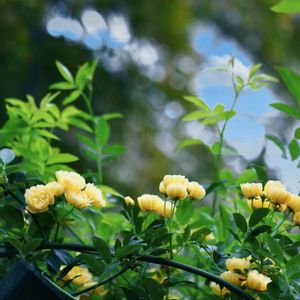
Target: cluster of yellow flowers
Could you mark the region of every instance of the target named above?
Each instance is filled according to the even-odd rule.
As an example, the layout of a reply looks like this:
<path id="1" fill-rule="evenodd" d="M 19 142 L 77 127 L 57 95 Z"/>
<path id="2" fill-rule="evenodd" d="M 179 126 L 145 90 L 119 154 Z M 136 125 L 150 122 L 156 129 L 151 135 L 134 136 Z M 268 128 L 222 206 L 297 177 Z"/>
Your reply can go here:
<path id="1" fill-rule="evenodd" d="M 181 175 L 165 175 L 159 186 L 159 191 L 170 199 L 173 200 L 182 200 L 188 198 L 194 200 L 199 200 L 204 197 L 206 193 L 204 188 L 198 183 L 193 181 L 190 183 L 188 179 Z"/>
<path id="2" fill-rule="evenodd" d="M 93 281 L 93 278 L 90 272 L 85 268 L 78 266 L 74 266 L 65 276 L 63 279 L 65 281 L 71 281 L 73 284 L 81 286 L 82 289 L 87 288 L 95 284 L 97 282 Z M 93 290 L 93 294 L 97 294 L 103 296 L 107 293 L 104 289 L 104 286 L 100 286 Z"/>
<path id="3" fill-rule="evenodd" d="M 72 205 L 77 208 L 83 208 L 91 205 L 95 207 L 104 207 L 105 205 L 101 190 L 91 183 L 86 184 L 85 180 L 82 176 L 75 172 L 64 171 L 60 170 L 55 173 L 57 181 L 51 182 L 45 185 L 37 185 L 25 190 L 25 198 L 27 205 L 26 209 L 33 213 L 40 213 L 48 210 L 49 205 L 53 205 L 55 201 L 55 197 L 65 194 L 66 200 Z"/>
<path id="4" fill-rule="evenodd" d="M 264 189 L 261 183 L 249 183 L 241 184 L 241 189 L 243 194 L 248 200 L 248 204 L 250 208 L 256 209 L 261 207 L 272 208 L 280 211 L 284 211 L 288 208 L 294 212 L 294 220 L 296 224 L 300 225 L 300 197 L 287 191 L 285 186 L 279 181 L 270 180 L 265 184 Z"/>
<path id="5" fill-rule="evenodd" d="M 220 277 L 229 282 L 235 285 L 240 286 L 259 291 L 267 291 L 267 286 L 272 280 L 268 277 L 260 273 L 256 270 L 250 270 L 249 271 L 252 257 L 250 256 L 245 258 L 235 258 L 235 257 L 226 260 L 226 267 L 228 271 L 223 272 Z M 215 294 L 219 296 L 224 296 L 230 293 L 228 289 L 219 285 L 214 282 L 211 282 L 210 286 Z"/>
<path id="6" fill-rule="evenodd" d="M 175 203 L 170 200 L 179 200 L 188 199 L 199 200 L 203 198 L 206 194 L 205 190 L 199 183 L 195 182 L 189 182 L 188 179 L 181 175 L 165 175 L 162 181 L 159 186 L 159 191 L 167 197 L 165 200 L 156 195 L 144 194 L 137 198 L 138 204 L 142 211 L 154 212 L 161 216 L 166 217 L 171 217 L 172 211 L 176 211 Z M 126 205 L 131 206 L 135 205 L 135 201 L 130 197 L 128 196 L 124 198 Z"/>

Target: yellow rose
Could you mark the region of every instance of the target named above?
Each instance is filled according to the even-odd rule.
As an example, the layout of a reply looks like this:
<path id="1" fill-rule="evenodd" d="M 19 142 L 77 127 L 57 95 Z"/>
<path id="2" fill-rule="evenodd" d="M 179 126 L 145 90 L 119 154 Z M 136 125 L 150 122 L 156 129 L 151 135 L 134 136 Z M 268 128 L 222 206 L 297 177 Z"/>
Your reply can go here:
<path id="1" fill-rule="evenodd" d="M 79 266 L 74 266 L 65 276 L 63 279 L 66 281 L 73 281 L 71 282 L 77 285 L 82 285 L 90 283 L 92 280 L 92 276 L 87 269 Z"/>
<path id="2" fill-rule="evenodd" d="M 260 291 L 265 291 L 267 290 L 267 286 L 272 280 L 268 277 L 264 275 L 259 273 L 255 270 L 253 270 L 248 273 L 247 282 L 247 286 L 248 288 Z"/>
<path id="3" fill-rule="evenodd" d="M 127 196 L 124 198 L 124 199 L 127 206 L 134 206 L 135 204 L 135 202 L 131 197 Z"/>
<path id="4" fill-rule="evenodd" d="M 166 189 L 166 193 L 168 196 L 169 197 L 173 199 L 177 199 L 181 200 L 187 198 L 188 194 L 187 193 L 187 189 L 186 185 L 179 183 L 171 183 L 167 185 Z"/>
<path id="5" fill-rule="evenodd" d="M 296 225 L 300 225 L 300 212 L 296 212 L 294 215 L 294 221 Z"/>
<path id="6" fill-rule="evenodd" d="M 253 209 L 262 208 L 272 208 L 273 206 L 273 204 L 269 201 L 261 201 L 263 200 L 259 197 L 253 199 L 249 199 L 247 200 L 248 206 L 249 207 Z"/>
<path id="7" fill-rule="evenodd" d="M 59 196 L 63 194 L 64 194 L 65 190 L 65 186 L 59 182 L 54 181 L 49 183 L 45 186 L 55 195 L 53 196 Z"/>
<path id="8" fill-rule="evenodd" d="M 242 272 L 242 273 L 246 270 L 244 269 L 249 269 L 250 265 L 251 256 L 250 256 L 246 258 L 238 258 L 232 257 L 234 258 L 228 259 L 226 261 L 226 266 L 228 270 L 233 272 L 236 270 L 238 270 Z"/>
<path id="9" fill-rule="evenodd" d="M 31 189 L 26 189 L 25 194 L 25 198 L 27 205 L 27 209 L 32 213 L 40 213 L 48 210 L 48 206 L 52 204 L 54 204 L 54 196 L 52 192 L 44 185 L 37 185 L 30 188 Z"/>
<path id="10" fill-rule="evenodd" d="M 241 285 L 246 279 L 246 277 L 240 274 L 235 273 L 231 271 L 228 271 L 224 272 L 219 276 L 225 280 L 238 286 L 242 286 Z"/>
<path id="11" fill-rule="evenodd" d="M 285 190 L 284 190 L 280 188 L 275 188 L 277 187 L 270 189 L 268 193 L 268 196 L 271 201 L 271 202 L 280 204 L 284 204 L 288 201 L 290 194 L 290 193 Z"/>
<path id="12" fill-rule="evenodd" d="M 184 176 L 180 175 L 165 175 L 163 179 L 163 182 L 166 189 L 168 185 L 174 183 L 179 183 L 185 185 L 189 184 L 188 183 L 188 179 Z"/>
<path id="13" fill-rule="evenodd" d="M 287 206 L 295 212 L 293 213 L 299 212 L 300 210 L 300 196 L 294 195 L 295 194 L 290 194 L 289 198 L 287 202 Z"/>
<path id="14" fill-rule="evenodd" d="M 85 192 L 77 191 L 67 191 L 65 194 L 66 200 L 73 206 L 77 208 L 84 208 L 90 205 L 90 200 L 86 193 Z"/>
<path id="15" fill-rule="evenodd" d="M 169 218 L 171 216 L 173 207 L 172 208 L 172 203 L 169 201 L 163 201 L 156 207 L 155 212 L 160 215 L 160 216 Z M 175 213 L 175 210 L 174 211 Z"/>
<path id="16" fill-rule="evenodd" d="M 262 191 L 262 184 L 260 183 L 243 183 L 245 184 L 240 184 L 240 187 L 243 194 L 246 198 L 253 198 L 258 197 L 261 195 Z"/>
<path id="17" fill-rule="evenodd" d="M 269 192 L 274 189 L 276 188 L 279 189 L 284 190 L 287 188 L 279 181 L 269 180 L 265 185 L 264 189 L 264 193 L 268 196 L 269 196 Z"/>
<path id="18" fill-rule="evenodd" d="M 221 289 L 220 285 L 215 283 L 216 282 L 211 282 L 210 285 L 211 288 L 215 295 L 216 294 L 218 296 L 224 296 L 231 293 L 230 292 L 227 288 L 224 287 L 222 288 Z"/>
<path id="19" fill-rule="evenodd" d="M 86 183 L 84 178 L 82 176 L 75 172 L 64 171 L 60 170 L 61 171 L 57 171 L 55 175 L 58 182 L 64 185 L 66 190 L 80 191 L 81 190 L 84 188 Z"/>
<path id="20" fill-rule="evenodd" d="M 91 205 L 95 207 L 103 207 L 106 205 L 104 200 L 103 197 L 101 190 L 98 188 L 92 183 L 87 183 L 84 191 L 87 196 L 90 200 Z"/>
<path id="21" fill-rule="evenodd" d="M 154 211 L 160 206 L 163 201 L 160 197 L 159 197 L 155 195 L 145 194 L 137 198 L 138 203 L 141 210 L 146 211 Z"/>
<path id="22" fill-rule="evenodd" d="M 189 198 L 193 199 L 198 200 L 202 199 L 205 195 L 206 193 L 205 189 L 197 182 L 189 182 L 187 187 L 188 191 L 188 194 Z"/>

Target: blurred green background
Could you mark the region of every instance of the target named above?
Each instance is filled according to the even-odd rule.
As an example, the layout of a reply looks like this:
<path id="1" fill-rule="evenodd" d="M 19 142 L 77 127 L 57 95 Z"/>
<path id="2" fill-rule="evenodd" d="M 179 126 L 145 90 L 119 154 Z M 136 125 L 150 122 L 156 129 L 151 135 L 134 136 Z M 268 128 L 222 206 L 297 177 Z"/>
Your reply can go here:
<path id="1" fill-rule="evenodd" d="M 158 184 L 163 175 L 181 173 L 192 179 L 208 184 L 214 173 L 211 154 L 203 147 L 197 146 L 181 151 L 175 151 L 176 143 L 186 135 L 186 129 L 180 122 L 181 116 L 191 108 L 182 101 L 184 95 L 199 92 L 196 80 L 202 65 L 210 54 L 210 50 L 204 50 L 209 42 L 214 49 L 211 31 L 226 43 L 215 54 L 243 55 L 247 58 L 243 61 L 264 64 L 264 71 L 276 76 L 273 65 L 285 65 L 299 71 L 300 38 L 299 37 L 300 21 L 299 16 L 273 13 L 269 8 L 279 1 L 274 0 L 182 1 L 178 0 L 126 1 L 103 0 L 75 1 L 6 0 L 0 2 L 0 41 L 0 73 L 1 125 L 6 118 L 3 100 L 7 97 L 16 97 L 23 98 L 28 93 L 39 99 L 48 92 L 48 85 L 60 79 L 55 67 L 55 60 L 59 60 L 74 72 L 79 65 L 96 57 L 100 59 L 99 66 L 96 72 L 94 106 L 97 114 L 120 111 L 124 115 L 124 119 L 112 121 L 113 141 L 126 144 L 127 152 L 115 161 L 106 165 L 104 174 L 105 182 L 125 194 L 136 196 L 142 193 L 155 193 L 158 189 Z M 70 36 L 70 32 L 60 33 L 66 37 L 60 36 L 50 28 L 50 19 L 63 18 L 74 21 L 69 29 L 80 30 L 82 14 L 87 10 L 98 12 L 112 27 L 114 23 L 117 37 L 119 32 L 121 42 L 117 45 L 113 43 L 100 46 L 85 43 L 82 39 Z M 80 172 L 93 164 L 82 153 L 80 145 L 74 135 L 58 132 L 61 138 L 62 147 L 67 151 L 80 156 L 80 161 L 73 166 Z M 294 125 L 284 117 L 270 114 L 270 118 L 264 123 L 266 128 L 272 127 L 284 140 L 289 138 L 288 129 Z M 268 161 L 268 152 L 265 148 L 265 142 L 261 141 L 259 151 L 253 156 L 239 157 L 235 164 L 236 171 L 248 165 L 250 160 Z M 276 84 L 271 95 L 277 94 L 281 101 L 292 102 L 281 84 Z M 282 168 L 287 168 L 278 172 L 271 163 L 270 175 L 289 178 L 286 174 L 292 172 L 289 165 L 282 163 Z M 207 33 L 207 38 L 197 39 L 201 32 Z M 210 129 L 206 128 L 207 135 L 213 134 Z"/>

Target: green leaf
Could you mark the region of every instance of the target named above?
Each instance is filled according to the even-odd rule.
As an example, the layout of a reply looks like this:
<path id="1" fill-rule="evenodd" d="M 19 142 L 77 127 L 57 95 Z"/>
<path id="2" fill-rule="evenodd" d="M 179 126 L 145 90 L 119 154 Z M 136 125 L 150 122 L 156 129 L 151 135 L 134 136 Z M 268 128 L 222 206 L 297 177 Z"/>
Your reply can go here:
<path id="1" fill-rule="evenodd" d="M 284 145 L 281 140 L 277 137 L 273 135 L 269 134 L 267 134 L 266 137 L 268 139 L 274 143 L 282 152 L 285 157 L 286 155 L 286 153 Z"/>
<path id="2" fill-rule="evenodd" d="M 75 85 L 73 83 L 67 82 L 61 81 L 63 82 L 58 82 L 54 83 L 49 87 L 50 89 L 65 90 L 70 90 L 75 88 Z"/>
<path id="3" fill-rule="evenodd" d="M 99 237 L 95 236 L 92 238 L 93 244 L 93 245 L 101 256 L 103 257 L 104 261 L 108 264 L 111 262 L 112 258 L 111 252 L 109 247 L 104 239 L 103 239 Z"/>
<path id="4" fill-rule="evenodd" d="M 6 237 L 5 240 L 9 243 L 15 248 L 21 252 L 22 252 L 23 246 L 24 246 L 23 242 L 20 241 L 20 240 L 10 237 Z"/>
<path id="5" fill-rule="evenodd" d="M 99 186 L 100 190 L 106 194 L 110 194 L 121 198 L 124 198 L 124 196 L 114 189 L 108 186 L 104 185 L 99 185 L 98 188 Z"/>
<path id="6" fill-rule="evenodd" d="M 279 242 L 275 239 L 269 235 L 265 235 L 267 236 L 265 238 L 271 253 L 275 255 L 274 256 L 282 262 L 284 261 L 284 258 L 282 248 Z"/>
<path id="7" fill-rule="evenodd" d="M 255 210 L 254 210 L 250 217 L 249 222 L 249 226 L 252 227 L 259 223 L 262 219 L 268 215 L 269 211 L 269 209 L 267 208 L 259 208 Z"/>
<path id="8" fill-rule="evenodd" d="M 243 183 L 253 182 L 253 181 L 257 180 L 257 176 L 256 172 L 255 172 L 251 169 L 246 169 L 244 172 L 239 175 L 236 181 L 236 184 L 239 185 Z"/>
<path id="9" fill-rule="evenodd" d="M 299 145 L 297 141 L 298 140 L 293 139 L 290 143 L 289 146 L 289 151 L 293 162 L 295 160 L 299 157 L 300 151 Z"/>
<path id="10" fill-rule="evenodd" d="M 113 145 L 105 146 L 103 149 L 103 154 L 107 154 L 112 155 L 114 156 L 119 155 L 125 152 L 126 150 L 126 149 L 123 145 L 115 144 Z"/>
<path id="11" fill-rule="evenodd" d="M 257 64 L 253 66 L 250 71 L 248 80 L 250 81 L 251 79 L 260 68 L 261 68 L 262 64 Z"/>
<path id="12" fill-rule="evenodd" d="M 34 238 L 30 239 L 24 246 L 23 249 L 23 253 L 26 255 L 33 251 L 34 250 L 40 245 L 43 240 L 44 239 L 38 238 Z"/>
<path id="13" fill-rule="evenodd" d="M 96 143 L 98 147 L 101 147 L 107 144 L 110 134 L 110 128 L 107 121 L 102 117 L 98 117 L 96 120 L 96 124 L 95 133 Z"/>
<path id="14" fill-rule="evenodd" d="M 274 103 L 269 106 L 271 106 L 280 111 L 285 113 L 294 118 L 299 119 L 300 119 L 300 112 L 299 112 L 293 107 L 286 104 L 280 103 Z"/>
<path id="15" fill-rule="evenodd" d="M 300 139 L 300 127 L 296 129 L 294 135 L 294 136 L 296 139 Z"/>
<path id="16" fill-rule="evenodd" d="M 108 114 L 101 115 L 103 116 L 101 117 L 108 121 L 109 120 L 123 118 L 123 115 L 120 113 L 110 113 Z"/>
<path id="17" fill-rule="evenodd" d="M 181 140 L 178 144 L 177 143 L 176 150 L 179 150 L 186 147 L 194 145 L 200 145 L 204 143 L 200 140 L 196 139 L 183 139 L 185 140 Z"/>
<path id="18" fill-rule="evenodd" d="M 132 254 L 138 250 L 138 249 L 142 248 L 142 245 L 140 244 L 134 244 L 132 245 L 122 246 L 116 250 L 115 254 L 118 259 L 120 259 L 128 255 Z"/>
<path id="19" fill-rule="evenodd" d="M 299 108 L 300 106 L 300 76 L 287 68 L 282 67 L 278 67 L 277 70 L 279 73 L 281 77 L 281 78 L 287 87 L 290 92 L 294 97 Z M 298 3 L 299 5 L 299 2 L 300 1 L 296 0 Z"/>
<path id="20" fill-rule="evenodd" d="M 201 111 L 197 110 L 198 111 L 194 111 L 188 114 L 183 117 L 182 121 L 194 121 L 206 118 L 210 116 L 210 114 L 209 113 L 205 111 Z"/>
<path id="21" fill-rule="evenodd" d="M 56 65 L 59 72 L 63 77 L 65 80 L 71 83 L 75 81 L 74 80 L 73 77 L 71 73 L 66 66 L 64 66 L 61 62 L 57 61 L 56 60 Z"/>
<path id="22" fill-rule="evenodd" d="M 205 111 L 209 113 L 210 111 L 210 109 L 208 105 L 201 99 L 197 97 L 193 96 L 185 96 L 184 99 L 189 102 L 192 103 L 198 107 L 203 109 Z"/>
<path id="23" fill-rule="evenodd" d="M 201 242 L 205 236 L 211 233 L 212 231 L 207 227 L 203 227 L 205 228 L 202 228 L 192 233 L 191 237 L 190 238 L 191 241 Z"/>
<path id="24" fill-rule="evenodd" d="M 299 0 L 284 0 L 271 7 L 271 10 L 278 13 L 289 13 L 293 14 L 300 13 L 300 4 Z"/>
<path id="25" fill-rule="evenodd" d="M 192 201 L 190 200 L 186 200 L 184 201 L 180 201 L 177 207 L 176 212 L 176 220 L 182 225 L 184 225 L 188 223 L 192 217 L 194 212 L 194 206 Z"/>
<path id="26" fill-rule="evenodd" d="M 1 207 L 0 210 L 1 219 L 5 221 L 6 222 L 8 226 L 10 226 L 18 228 L 23 228 L 24 224 L 24 220 L 23 215 L 20 210 L 10 205 L 6 205 L 8 206 Z"/>
<path id="27" fill-rule="evenodd" d="M 56 154 L 48 159 L 47 163 L 48 165 L 60 163 L 64 163 L 73 162 L 78 160 L 78 157 L 75 156 L 71 154 L 65 153 L 58 153 L 60 154 Z"/>
<path id="28" fill-rule="evenodd" d="M 297 255 L 289 259 L 287 263 L 286 268 L 287 275 L 290 281 L 300 278 L 300 271 L 299 267 L 300 263 L 300 254 Z"/>
<path id="29" fill-rule="evenodd" d="M 91 149 L 96 150 L 97 147 L 96 146 L 95 142 L 89 137 L 85 135 L 78 133 L 76 133 L 76 135 L 80 140 L 82 142 L 86 145 L 90 147 Z"/>
<path id="30" fill-rule="evenodd" d="M 66 105 L 75 101 L 80 97 L 81 93 L 80 91 L 76 90 L 75 91 L 71 91 L 73 92 L 63 100 L 63 105 Z"/>
<path id="31" fill-rule="evenodd" d="M 257 175 L 259 180 L 264 184 L 266 183 L 268 179 L 267 176 L 266 167 L 264 166 L 259 165 L 255 164 L 253 164 L 252 167 L 252 169 L 254 169 Z"/>
<path id="32" fill-rule="evenodd" d="M 245 233 L 247 230 L 247 223 L 245 219 L 242 215 L 238 213 L 234 213 L 233 216 L 236 224 L 241 231 Z"/>

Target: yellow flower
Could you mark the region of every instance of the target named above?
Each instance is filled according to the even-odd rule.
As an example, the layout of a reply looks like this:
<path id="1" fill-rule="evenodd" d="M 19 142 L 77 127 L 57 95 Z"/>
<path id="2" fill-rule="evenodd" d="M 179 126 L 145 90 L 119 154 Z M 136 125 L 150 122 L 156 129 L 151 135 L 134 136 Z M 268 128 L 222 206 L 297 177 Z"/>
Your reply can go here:
<path id="1" fill-rule="evenodd" d="M 170 183 L 172 184 L 168 184 L 166 188 L 166 193 L 168 196 L 169 197 L 173 199 L 177 199 L 181 200 L 187 198 L 188 194 L 187 193 L 187 189 L 186 185 L 179 183 Z"/>
<path id="2" fill-rule="evenodd" d="M 284 204 L 288 201 L 290 194 L 289 192 L 283 189 L 277 187 L 270 189 L 268 193 L 268 196 L 271 201 L 271 202 L 280 204 Z"/>
<path id="3" fill-rule="evenodd" d="M 63 171 L 61 170 L 56 172 L 56 177 L 57 181 L 64 185 L 66 190 L 80 191 L 81 190 L 85 187 L 85 180 L 82 176 L 75 172 Z"/>
<path id="4" fill-rule="evenodd" d="M 189 182 L 187 187 L 188 189 L 188 194 L 189 198 L 193 199 L 198 200 L 202 199 L 205 195 L 206 193 L 205 189 L 197 182 L 196 182 L 192 181 L 194 182 Z"/>
<path id="5" fill-rule="evenodd" d="M 272 280 L 268 277 L 264 275 L 259 273 L 255 270 L 253 270 L 248 273 L 247 282 L 247 286 L 248 288 L 260 291 L 265 291 L 267 290 L 267 286 Z"/>
<path id="6" fill-rule="evenodd" d="M 300 212 L 296 212 L 294 215 L 294 221 L 296 225 L 300 225 Z"/>
<path id="7" fill-rule="evenodd" d="M 90 200 L 91 205 L 95 207 L 103 207 L 106 205 L 104 200 L 103 197 L 101 190 L 98 188 L 92 183 L 87 183 L 84 191 L 87 196 Z"/>
<path id="8" fill-rule="evenodd" d="M 59 182 L 54 181 L 49 183 L 45 186 L 55 195 L 53 196 L 59 196 L 63 194 L 64 194 L 65 190 L 65 186 Z"/>
<path id="9" fill-rule="evenodd" d="M 146 211 L 154 211 L 160 206 L 163 201 L 160 197 L 159 197 L 155 195 L 145 194 L 137 198 L 138 203 L 141 210 Z"/>
<path id="10" fill-rule="evenodd" d="M 87 269 L 79 266 L 74 266 L 65 276 L 63 279 L 66 281 L 73 281 L 71 282 L 77 285 L 83 285 L 92 282 L 92 276 Z"/>
<path id="11" fill-rule="evenodd" d="M 159 189 L 159 191 L 163 194 L 167 193 L 166 192 L 166 188 L 164 182 L 162 182 L 164 181 L 160 182 Z"/>
<path id="12" fill-rule="evenodd" d="M 174 183 L 179 183 L 185 185 L 189 184 L 188 183 L 188 179 L 184 176 L 180 175 L 165 175 L 163 179 L 163 182 L 166 189 L 168 185 Z"/>
<path id="13" fill-rule="evenodd" d="M 44 185 L 37 185 L 30 188 L 31 189 L 26 189 L 25 194 L 25 198 L 27 205 L 27 209 L 32 213 L 40 213 L 48 210 L 48 206 L 52 204 L 54 204 L 54 196 L 52 192 Z"/>
<path id="14" fill-rule="evenodd" d="M 279 181 L 269 180 L 265 185 L 264 189 L 264 193 L 268 196 L 269 196 L 269 192 L 274 189 L 277 188 L 282 189 L 280 190 L 284 190 L 286 189 L 284 185 Z"/>
<path id="15" fill-rule="evenodd" d="M 225 280 L 238 286 L 241 286 L 242 282 L 246 280 L 246 277 L 240 274 L 235 273 L 231 271 L 228 271 L 224 272 L 219 276 Z"/>
<path id="16" fill-rule="evenodd" d="M 171 216 L 172 212 L 172 203 L 169 201 L 163 201 L 156 207 L 155 212 L 160 215 L 160 216 L 169 218 Z M 175 213 L 175 208 L 174 211 Z"/>
<path id="17" fill-rule="evenodd" d="M 252 257 L 250 255 L 249 257 L 243 258 L 238 258 L 232 257 L 234 258 L 228 259 L 226 261 L 226 266 L 228 270 L 233 272 L 236 270 L 238 270 L 242 272 L 242 273 L 246 270 L 244 269 L 249 269 L 250 265 L 250 261 Z"/>
<path id="18" fill-rule="evenodd" d="M 77 191 L 70 191 L 66 190 L 68 191 L 65 193 L 66 200 L 73 206 L 77 208 L 84 208 L 90 205 L 90 200 L 86 193 L 85 192 Z"/>
<path id="19" fill-rule="evenodd" d="M 127 196 L 124 198 L 124 199 L 127 206 L 134 206 L 135 204 L 135 202 L 131 197 Z"/>
<path id="20" fill-rule="evenodd" d="M 231 293 L 230 292 L 227 288 L 224 287 L 222 288 L 221 289 L 220 285 L 215 283 L 216 282 L 211 282 L 210 285 L 211 288 L 214 293 L 218 296 L 224 296 Z"/>
<path id="21" fill-rule="evenodd" d="M 299 212 L 300 210 L 300 196 L 294 195 L 295 194 L 290 194 L 289 198 L 287 202 L 287 206 L 295 212 L 293 213 Z"/>
<path id="22" fill-rule="evenodd" d="M 261 195 L 262 191 L 262 184 L 260 183 L 243 183 L 245 184 L 240 184 L 240 187 L 244 196 L 247 198 L 251 198 L 258 197 Z"/>
<path id="23" fill-rule="evenodd" d="M 249 199 L 247 200 L 248 206 L 249 207 L 253 209 L 262 208 L 272 208 L 273 206 L 273 204 L 269 201 L 261 201 L 263 200 L 259 197 L 251 199 Z"/>

